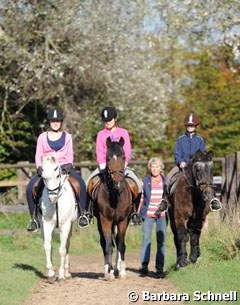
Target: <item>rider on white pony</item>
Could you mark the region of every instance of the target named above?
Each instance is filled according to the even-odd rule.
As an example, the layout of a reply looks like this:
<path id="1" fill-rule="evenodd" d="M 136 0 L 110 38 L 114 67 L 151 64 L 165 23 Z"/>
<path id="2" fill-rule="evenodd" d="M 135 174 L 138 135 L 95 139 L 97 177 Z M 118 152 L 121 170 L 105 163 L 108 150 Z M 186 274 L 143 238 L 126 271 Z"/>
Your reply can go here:
<path id="1" fill-rule="evenodd" d="M 36 232 L 39 228 L 39 224 L 38 220 L 36 216 L 37 207 L 37 203 L 33 195 L 33 188 L 42 173 L 41 162 L 41 157 L 45 155 L 54 155 L 57 161 L 61 167 L 62 171 L 77 179 L 80 185 L 80 193 L 78 201 L 78 205 L 80 214 L 81 214 L 79 218 L 78 223 L 80 227 L 89 226 L 89 219 L 84 215 L 86 206 L 86 186 L 84 181 L 77 171 L 72 168 L 73 162 L 73 149 L 72 138 L 71 134 L 65 131 L 62 131 L 62 125 L 64 117 L 63 112 L 61 108 L 55 108 L 49 110 L 47 114 L 47 118 L 50 126 L 50 130 L 45 132 L 41 133 L 38 138 L 35 156 L 35 162 L 37 170 L 37 175 L 33 176 L 30 181 L 27 187 L 26 191 L 26 195 L 30 213 L 31 217 L 31 220 L 27 228 L 28 232 Z"/>

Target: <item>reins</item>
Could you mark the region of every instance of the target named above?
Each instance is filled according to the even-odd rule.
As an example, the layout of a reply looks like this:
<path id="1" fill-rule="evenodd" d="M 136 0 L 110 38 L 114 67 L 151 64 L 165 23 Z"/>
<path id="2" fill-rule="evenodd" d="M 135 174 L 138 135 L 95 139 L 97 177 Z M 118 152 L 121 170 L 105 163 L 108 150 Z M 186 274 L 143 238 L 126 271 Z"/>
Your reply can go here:
<path id="1" fill-rule="evenodd" d="M 189 182 L 189 178 L 188 178 L 185 170 L 183 168 L 182 170 L 183 174 L 188 185 L 187 184 L 187 188 L 191 189 L 195 189 L 201 192 L 202 192 L 209 187 L 213 189 L 214 187 L 215 189 L 215 185 L 206 183 L 200 183 L 197 185 L 193 185 L 193 184 Z"/>
<path id="2" fill-rule="evenodd" d="M 66 175 L 63 181 L 63 183 L 61 178 L 62 176 L 61 168 L 57 165 L 54 171 L 57 171 L 59 168 L 59 175 L 55 178 L 60 178 L 59 183 L 57 187 L 53 189 L 49 189 L 46 185 L 44 182 L 44 184 L 47 190 L 48 195 L 55 195 L 57 196 L 57 200 L 59 197 L 59 195 L 61 191 L 62 187 L 63 186 L 67 176 Z M 58 204 L 58 200 L 56 202 L 56 228 L 60 227 L 59 226 L 59 221 Z M 43 181 L 45 180 L 43 177 Z"/>

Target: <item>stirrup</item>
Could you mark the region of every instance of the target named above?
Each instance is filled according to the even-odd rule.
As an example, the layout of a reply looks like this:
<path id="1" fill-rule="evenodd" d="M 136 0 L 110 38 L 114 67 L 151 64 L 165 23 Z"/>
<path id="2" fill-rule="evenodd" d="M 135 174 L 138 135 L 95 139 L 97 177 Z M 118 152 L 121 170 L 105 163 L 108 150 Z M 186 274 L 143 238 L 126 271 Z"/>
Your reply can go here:
<path id="1" fill-rule="evenodd" d="M 30 232 L 36 232 L 38 231 L 40 227 L 40 223 L 39 223 L 38 219 L 35 218 L 31 219 L 31 220 L 29 224 L 27 227 L 27 231 Z"/>
<path id="2" fill-rule="evenodd" d="M 78 225 L 80 228 L 84 228 L 88 227 L 90 223 L 88 217 L 84 215 L 81 215 L 78 219 Z M 83 222 L 81 225 L 81 221 L 83 221 Z"/>
<path id="3" fill-rule="evenodd" d="M 215 212 L 216 211 L 220 211 L 222 209 L 222 205 L 219 199 L 215 197 L 211 199 L 210 203 L 210 207 L 211 211 Z M 212 207 L 212 203 L 215 201 L 218 201 L 216 202 L 220 205 L 219 206 L 217 209 L 213 209 Z"/>
<path id="4" fill-rule="evenodd" d="M 89 224 L 93 224 L 94 223 L 94 219 L 92 213 L 88 212 L 85 212 L 84 216 L 86 216 L 88 218 L 89 222 Z"/>

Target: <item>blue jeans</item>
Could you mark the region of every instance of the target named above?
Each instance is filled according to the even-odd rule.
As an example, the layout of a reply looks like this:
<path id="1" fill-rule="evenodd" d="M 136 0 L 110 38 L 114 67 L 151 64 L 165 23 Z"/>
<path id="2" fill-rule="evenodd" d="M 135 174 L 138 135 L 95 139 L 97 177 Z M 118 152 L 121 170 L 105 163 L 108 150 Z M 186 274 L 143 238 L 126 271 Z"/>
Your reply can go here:
<path id="1" fill-rule="evenodd" d="M 156 224 L 156 233 L 157 249 L 155 265 L 156 270 L 161 271 L 163 271 L 164 267 L 165 252 L 166 232 L 166 217 L 156 218 L 144 217 L 142 223 L 142 236 L 141 257 L 141 263 L 147 265 L 148 265 L 150 260 L 151 246 L 151 240 L 154 223 Z"/>

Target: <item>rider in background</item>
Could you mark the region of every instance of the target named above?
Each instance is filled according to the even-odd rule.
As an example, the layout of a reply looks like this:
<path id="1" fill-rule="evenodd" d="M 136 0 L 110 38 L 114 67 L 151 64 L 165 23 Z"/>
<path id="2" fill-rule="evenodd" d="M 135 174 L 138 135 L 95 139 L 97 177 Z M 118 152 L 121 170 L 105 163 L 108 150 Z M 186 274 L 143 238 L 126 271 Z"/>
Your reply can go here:
<path id="1" fill-rule="evenodd" d="M 182 170 L 187 166 L 191 159 L 198 150 L 202 151 L 202 152 L 206 151 L 206 147 L 204 139 L 197 133 L 196 134 L 196 129 L 200 123 L 199 117 L 195 113 L 191 113 L 185 116 L 184 125 L 186 130 L 185 133 L 177 138 L 175 149 L 175 162 L 176 166 L 168 173 L 166 183 L 169 185 L 171 178 Z M 167 211 L 167 205 L 166 201 L 159 205 L 159 210 L 163 211 Z M 221 205 L 220 200 L 218 205 L 215 204 L 211 206 L 212 210 L 217 210 L 221 209 Z"/>
<path id="2" fill-rule="evenodd" d="M 29 209 L 31 217 L 31 220 L 27 228 L 27 231 L 32 232 L 38 231 L 39 227 L 39 222 L 36 213 L 38 204 L 33 196 L 33 186 L 41 176 L 42 172 L 41 161 L 41 157 L 44 155 L 54 155 L 58 162 L 61 167 L 63 173 L 68 174 L 78 180 L 80 185 L 80 199 L 78 203 L 79 212 L 80 216 L 78 220 L 78 225 L 81 227 L 85 227 L 89 225 L 89 219 L 85 216 L 86 200 L 86 185 L 84 181 L 80 175 L 73 167 L 73 147 L 72 138 L 71 134 L 66 131 L 62 131 L 62 126 L 64 117 L 63 112 L 61 108 L 50 109 L 47 113 L 47 117 L 49 124 L 50 129 L 40 134 L 38 138 L 37 143 L 35 157 L 35 162 L 37 170 L 37 175 L 34 175 L 29 182 L 26 189 L 26 195 Z"/>

